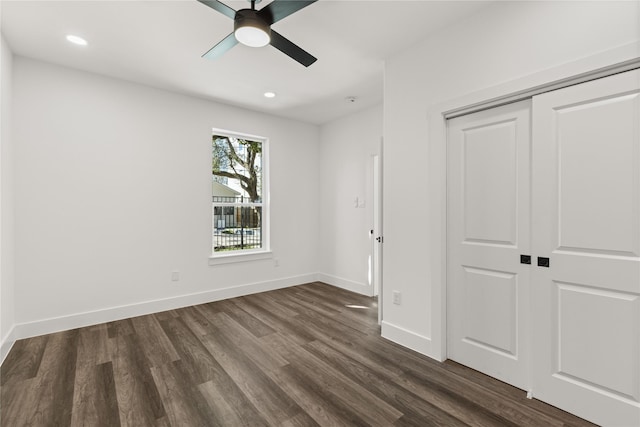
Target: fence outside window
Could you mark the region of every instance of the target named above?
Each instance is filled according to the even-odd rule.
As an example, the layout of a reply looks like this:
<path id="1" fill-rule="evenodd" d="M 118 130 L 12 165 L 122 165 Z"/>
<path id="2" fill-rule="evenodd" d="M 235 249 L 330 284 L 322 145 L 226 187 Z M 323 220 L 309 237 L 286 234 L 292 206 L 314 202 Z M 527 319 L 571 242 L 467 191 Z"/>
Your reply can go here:
<path id="1" fill-rule="evenodd" d="M 213 196 L 213 244 L 215 252 L 248 249 L 258 249 L 262 248 L 262 238 L 261 227 L 262 207 L 253 205 L 246 201 L 246 197 L 242 196 L 233 197 L 217 196 Z"/>

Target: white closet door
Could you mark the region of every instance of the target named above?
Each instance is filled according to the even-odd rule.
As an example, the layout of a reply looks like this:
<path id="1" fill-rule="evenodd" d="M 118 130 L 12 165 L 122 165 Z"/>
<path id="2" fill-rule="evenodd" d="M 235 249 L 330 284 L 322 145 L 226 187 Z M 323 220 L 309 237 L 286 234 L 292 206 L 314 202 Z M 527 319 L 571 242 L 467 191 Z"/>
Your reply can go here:
<path id="1" fill-rule="evenodd" d="M 463 364 L 520 388 L 528 388 L 528 325 L 529 283 L 528 272 L 532 266 L 520 263 L 520 254 L 530 254 L 530 101 L 525 101 L 453 119 L 448 122 L 448 308 L 448 357 Z"/>
<path id="2" fill-rule="evenodd" d="M 532 266 L 533 338 L 533 393 L 535 397 L 597 423 L 608 426 L 640 426 L 640 71 L 632 71 L 533 97 L 533 255 L 550 258 L 549 267 Z"/>

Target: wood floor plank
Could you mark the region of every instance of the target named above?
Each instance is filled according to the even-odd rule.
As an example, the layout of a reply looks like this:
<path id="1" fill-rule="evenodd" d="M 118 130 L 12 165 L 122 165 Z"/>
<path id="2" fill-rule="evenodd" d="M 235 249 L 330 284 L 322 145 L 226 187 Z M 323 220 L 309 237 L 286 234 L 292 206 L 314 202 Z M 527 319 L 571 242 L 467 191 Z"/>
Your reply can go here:
<path id="1" fill-rule="evenodd" d="M 454 426 L 593 427 L 589 422 L 540 402 L 526 398 L 524 392 L 452 361 L 441 363 L 380 337 L 375 299 L 317 282 L 294 287 L 101 324 L 75 330 L 17 341 L 0 368 L 0 423 L 4 426 L 135 426 L 180 427 L 203 426 L 295 427 L 328 426 Z"/>
<path id="2" fill-rule="evenodd" d="M 198 306 L 194 306 L 181 309 L 179 318 L 181 318 L 193 333 L 198 336 L 208 335 L 211 331 L 211 322 L 201 311 L 205 305 Z M 172 319 L 164 319 L 168 321 Z"/>
<path id="3" fill-rule="evenodd" d="M 176 310 L 168 310 L 163 312 L 155 313 L 153 314 L 153 318 L 154 316 L 158 322 L 164 320 L 169 320 L 172 318 L 179 317 L 180 315 L 178 311 Z"/>
<path id="4" fill-rule="evenodd" d="M 516 426 L 561 426 L 563 423 L 539 413 L 532 408 L 516 405 L 511 401 L 503 396 L 483 388 L 474 382 L 448 375 L 441 371 L 433 369 L 428 375 L 410 368 L 405 375 L 407 386 L 411 383 L 418 384 L 420 389 L 447 390 L 451 393 L 455 393 L 458 399 L 475 405 L 488 413 L 499 414 L 500 420 L 503 424 L 510 424 Z"/>
<path id="5" fill-rule="evenodd" d="M 221 421 L 222 425 L 227 426 L 265 427 L 269 424 L 260 414 L 253 404 L 240 393 L 236 393 L 235 399 L 223 388 L 219 388 L 220 382 L 209 381 L 198 386 L 199 389 L 206 401 L 217 415 Z M 238 402 L 239 397 L 242 403 Z"/>
<path id="6" fill-rule="evenodd" d="M 108 338 L 108 332 L 107 328 L 83 328 L 78 330 L 77 363 L 77 367 L 94 366 L 109 362 L 111 361 L 111 355 Z"/>
<path id="7" fill-rule="evenodd" d="M 32 407 L 37 398 L 37 390 L 34 386 L 35 378 L 31 378 L 23 381 L 11 383 L 10 385 L 0 387 L 0 396 L 2 403 L 0 406 L 0 426 L 18 426 L 37 425 L 34 421 L 33 417 L 27 418 L 32 412 Z"/>
<path id="8" fill-rule="evenodd" d="M 296 340 L 301 345 L 319 339 L 334 339 L 349 343 L 357 336 L 363 336 L 367 334 L 318 313 L 315 310 L 301 306 L 300 310 L 303 315 L 299 315 L 292 319 L 275 316 L 263 308 L 254 306 L 252 300 L 246 305 L 250 306 L 251 313 L 258 317 L 261 316 L 271 317 L 270 323 L 278 325 L 277 330 L 280 331 Z"/>
<path id="9" fill-rule="evenodd" d="M 341 306 L 348 305 L 362 305 L 372 307 L 377 309 L 377 300 L 373 298 L 364 295 L 358 294 L 320 282 L 314 282 L 296 287 L 298 290 L 319 296 L 324 301 L 331 304 L 336 304 Z M 370 313 L 369 318 L 377 322 L 377 311 L 374 313 L 365 311 L 363 314 Z"/>
<path id="10" fill-rule="evenodd" d="M 148 362 L 134 334 L 126 334 L 117 336 L 109 341 L 112 358 L 114 380 L 120 418 L 120 422 L 123 427 L 153 426 L 157 424 L 157 420 L 163 418 L 166 414 L 164 406 L 152 376 Z"/>
<path id="11" fill-rule="evenodd" d="M 398 376 L 384 370 L 372 370 L 343 354 L 323 342 L 312 342 L 306 346 L 314 355 L 332 366 L 346 377 L 359 384 L 378 397 L 392 404 L 396 408 L 402 412 L 405 423 L 412 419 L 418 420 L 431 419 L 439 425 L 456 426 L 474 425 L 491 426 L 497 427 L 503 425 L 499 421 L 489 417 L 482 417 L 475 411 L 465 408 L 461 411 L 460 402 L 453 399 L 447 399 L 433 392 L 426 396 L 418 396 L 398 384 Z"/>
<path id="12" fill-rule="evenodd" d="M 20 393 L 23 400 L 20 411 L 13 411 L 9 408 L 7 419 L 3 421 L 3 425 L 59 425 L 64 426 L 70 424 L 73 404 L 74 383 L 78 334 L 78 330 L 73 330 L 50 335 L 36 376 L 30 380 L 23 382 Z M 4 406 L 2 417 L 7 408 Z"/>
<path id="13" fill-rule="evenodd" d="M 122 319 L 124 320 L 119 320 L 107 323 L 108 337 L 110 338 L 114 338 L 118 336 L 125 335 L 135 334 L 135 331 L 131 322 L 131 319 Z"/>
<path id="14" fill-rule="evenodd" d="M 160 323 L 174 345 L 182 362 L 182 374 L 193 384 L 197 386 L 210 408 L 216 413 L 222 413 L 220 420 L 224 425 L 237 425 L 235 424 L 225 424 L 224 420 L 233 415 L 224 409 L 228 406 L 235 408 L 237 417 L 240 421 L 238 425 L 258 426 L 267 424 L 251 402 L 211 353 L 207 349 L 199 337 L 190 329 L 188 323 L 181 317 Z M 225 402 L 214 401 L 210 399 L 223 396 Z M 216 315 L 222 312 L 215 311 Z"/>
<path id="15" fill-rule="evenodd" d="M 263 322 L 270 325 L 275 330 L 287 335 L 299 344 L 305 344 L 316 339 L 313 335 L 300 328 L 296 317 L 291 317 L 273 312 L 268 304 L 263 304 L 256 298 L 250 299 L 243 297 L 233 302 L 238 306 Z"/>
<path id="16" fill-rule="evenodd" d="M 336 340 L 325 340 L 323 342 L 350 358 L 367 367 L 367 369 L 373 372 L 378 372 L 389 377 L 404 375 L 404 371 L 401 364 L 397 363 L 390 363 L 390 360 L 362 343 L 367 341 L 355 341 L 346 343 Z"/>
<path id="17" fill-rule="evenodd" d="M 294 294 L 281 293 L 278 300 L 284 305 L 293 309 L 299 310 L 305 310 L 303 313 L 307 312 L 306 310 L 312 310 L 315 312 L 327 317 L 334 317 L 341 313 L 341 307 L 336 307 L 335 305 L 327 304 L 320 300 L 309 295 L 305 292 L 298 292 Z"/>
<path id="18" fill-rule="evenodd" d="M 289 335 L 278 332 L 261 338 L 260 340 L 265 351 L 277 355 L 285 360 L 286 360 L 291 353 L 296 347 L 308 344 L 308 343 L 299 344 Z"/>
<path id="19" fill-rule="evenodd" d="M 515 387 L 481 373 L 470 368 L 459 364 L 450 360 L 446 360 L 443 364 L 447 371 L 463 378 L 467 378 L 483 387 L 493 391 L 499 395 L 518 403 L 527 405 L 542 414 L 546 414 L 562 423 L 567 427 L 574 427 L 578 426 L 585 427 L 595 427 L 596 425 L 576 417 L 566 412 L 535 399 L 528 399 L 525 393 Z"/>
<path id="20" fill-rule="evenodd" d="M 448 370 L 447 365 L 428 359 L 396 344 L 387 342 L 380 346 L 373 346 L 365 351 L 376 352 L 386 358 L 390 362 L 401 357 L 403 361 L 403 368 L 405 372 L 402 380 L 405 386 L 418 390 L 448 390 L 456 394 L 457 398 L 472 402 L 482 407 L 484 411 L 489 411 L 495 414 L 499 414 L 499 419 L 503 424 L 513 423 L 520 426 L 535 426 L 539 425 L 554 426 L 561 425 L 563 423 L 539 412 L 527 405 L 518 405 L 511 396 L 505 395 L 486 389 L 481 385 L 469 379 L 453 375 Z M 362 347 L 366 348 L 370 344 L 362 342 Z M 425 370 L 425 365 L 430 368 Z M 522 391 L 517 392 L 522 395 Z"/>
<path id="21" fill-rule="evenodd" d="M 403 369 L 396 368 L 393 372 L 386 368 L 393 366 L 393 359 L 383 359 L 377 362 L 373 362 L 366 353 L 360 354 L 367 349 L 361 340 L 355 348 L 347 347 L 334 341 L 326 343 L 316 342 L 308 344 L 306 348 L 312 348 L 329 358 L 329 363 L 335 358 L 333 365 L 339 367 L 346 375 L 363 384 L 369 384 L 371 389 L 376 390 L 375 385 L 378 381 L 378 376 L 382 378 L 382 382 L 377 390 L 383 396 L 387 394 L 386 399 L 392 400 L 401 398 L 412 403 L 407 407 L 400 403 L 396 403 L 407 415 L 402 422 L 407 423 L 416 416 L 415 412 L 411 414 L 411 410 L 419 412 L 420 402 L 415 402 L 412 396 L 418 396 L 421 400 L 449 413 L 459 420 L 440 420 L 441 425 L 455 425 L 462 421 L 470 425 L 493 426 L 510 425 L 509 421 L 496 416 L 470 401 L 453 392 L 448 388 L 432 387 L 434 388 L 418 387 L 407 383 Z M 421 410 L 427 413 L 418 416 L 423 419 L 438 419 L 439 412 L 427 407 Z M 400 386 L 402 391 L 393 390 L 393 385 Z M 362 367 L 366 367 L 366 371 L 362 372 Z M 394 391 L 385 390 L 389 387 Z M 407 397 L 406 392 L 412 394 Z M 424 361 L 431 364 L 433 361 Z"/>
<path id="22" fill-rule="evenodd" d="M 179 357 L 171 342 L 165 334 L 155 316 L 140 316 L 131 319 L 131 322 L 138 338 L 138 342 L 140 346 L 147 358 L 151 367 L 159 366 L 179 360 Z"/>
<path id="23" fill-rule="evenodd" d="M 73 408 L 71 421 L 71 425 L 76 426 L 117 427 L 121 425 L 113 375 L 112 362 L 107 362 L 102 364 L 82 367 L 76 371 L 76 378 L 74 390 Z"/>
<path id="24" fill-rule="evenodd" d="M 305 383 L 314 383 L 327 390 L 342 402 L 346 402 L 355 413 L 369 424 L 382 422 L 390 425 L 403 415 L 403 414 L 383 400 L 378 398 L 363 387 L 340 374 L 335 367 L 325 363 L 303 348 L 292 348 L 287 358 L 291 365 L 296 368 L 300 376 L 306 378 Z"/>
<path id="25" fill-rule="evenodd" d="M 223 312 L 216 315 L 216 330 L 218 334 L 223 334 L 229 342 L 233 342 L 235 347 L 246 355 L 258 366 L 264 371 L 272 370 L 276 370 L 289 363 L 284 358 L 280 357 L 277 353 L 265 352 L 261 341 L 249 332 L 232 318 Z"/>
<path id="26" fill-rule="evenodd" d="M 313 427 L 318 425 L 308 414 L 304 413 L 300 413 L 282 424 L 282 427 Z"/>
<path id="27" fill-rule="evenodd" d="M 390 364 L 399 359 L 403 360 L 402 368 L 405 373 L 401 379 L 403 386 L 414 392 L 424 392 L 430 395 L 434 391 L 453 393 L 452 397 L 459 400 L 466 405 L 475 405 L 478 414 L 484 412 L 492 414 L 496 421 L 502 425 L 535 426 L 541 425 L 554 426 L 560 425 L 558 421 L 539 413 L 530 407 L 515 404 L 508 396 L 500 395 L 485 389 L 467 378 L 458 378 L 447 371 L 446 365 L 430 359 L 388 341 L 377 344 L 372 344 L 366 340 L 362 340 L 357 343 L 362 352 L 368 357 L 376 358 L 384 364 Z"/>
<path id="28" fill-rule="evenodd" d="M 224 426 L 223 422 L 211 408 L 195 385 L 186 380 L 187 376 L 183 361 L 179 360 L 175 362 L 151 368 L 151 372 L 162 399 L 169 423 L 173 426 Z"/>
<path id="29" fill-rule="evenodd" d="M 300 307 L 291 307 L 284 304 L 281 301 L 279 290 L 275 290 L 275 291 L 263 293 L 249 295 L 241 298 L 260 304 L 279 317 L 290 318 L 297 316 L 301 311 Z"/>
<path id="30" fill-rule="evenodd" d="M 156 420 L 156 424 L 155 427 L 172 427 L 168 417 L 166 416 Z"/>
<path id="31" fill-rule="evenodd" d="M 53 425 L 65 425 L 70 423 L 73 402 L 74 379 L 75 375 L 78 335 L 78 329 L 52 334 L 49 339 L 36 378 L 36 387 L 39 391 L 37 401 L 33 403 L 37 413 Z"/>
<path id="32" fill-rule="evenodd" d="M 235 321 L 251 333 L 258 338 L 274 333 L 274 329 L 255 317 L 248 313 L 238 306 L 235 300 L 229 300 L 228 302 L 227 309 L 223 311 Z"/>
<path id="33" fill-rule="evenodd" d="M 203 342 L 246 396 L 260 412 L 270 425 L 279 425 L 284 422 L 302 412 L 301 408 L 256 365 L 250 358 L 235 347 L 232 341 L 228 339 L 222 334 L 213 334 L 203 337 Z"/>
<path id="34" fill-rule="evenodd" d="M 290 295 L 283 299 L 283 304 L 297 305 L 313 311 L 305 313 L 335 321 L 360 333 L 380 335 L 380 329 L 376 322 L 371 322 L 374 318 L 373 308 L 371 302 L 357 298 L 352 298 L 343 303 L 329 302 L 323 299 L 318 300 L 318 296 L 308 291 L 300 291 L 294 295 Z M 377 319 L 377 310 L 374 315 Z"/>
<path id="35" fill-rule="evenodd" d="M 311 310 L 306 315 L 299 318 L 297 322 L 298 333 L 304 333 L 314 338 L 307 342 L 318 340 L 328 340 L 341 342 L 346 345 L 350 345 L 355 342 L 367 336 L 366 333 L 345 325 L 338 320 L 325 317 Z"/>
<path id="36" fill-rule="evenodd" d="M 212 380 L 221 381 L 225 380 L 227 375 L 222 367 L 200 340 L 187 325 L 184 320 L 180 317 L 161 322 L 162 327 L 176 349 L 180 359 L 184 362 L 183 367 L 184 374 L 193 384 L 198 385 Z"/>
<path id="37" fill-rule="evenodd" d="M 0 370 L 0 385 L 6 386 L 13 382 L 18 382 L 35 377 L 39 369 L 49 336 L 40 336 L 27 340 L 20 340 L 15 343 L 11 351 L 8 355 Z"/>
<path id="38" fill-rule="evenodd" d="M 120 426 L 119 414 L 114 382 L 112 365 L 110 361 L 111 357 L 108 347 L 108 332 L 106 328 L 85 328 L 79 330 L 74 388 L 72 419 L 71 425 Z"/>
<path id="39" fill-rule="evenodd" d="M 344 402 L 340 401 L 322 385 L 312 381 L 308 381 L 307 377 L 303 376 L 298 368 L 289 364 L 277 371 L 270 372 L 269 375 L 279 387 L 295 400 L 316 423 L 322 426 L 346 426 L 363 427 L 370 425 L 364 420 Z"/>

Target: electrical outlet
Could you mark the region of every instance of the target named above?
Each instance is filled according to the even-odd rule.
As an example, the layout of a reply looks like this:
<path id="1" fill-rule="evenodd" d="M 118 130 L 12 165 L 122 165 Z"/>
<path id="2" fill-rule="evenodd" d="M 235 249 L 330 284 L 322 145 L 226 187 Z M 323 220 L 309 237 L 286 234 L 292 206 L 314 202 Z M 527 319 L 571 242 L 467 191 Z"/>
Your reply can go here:
<path id="1" fill-rule="evenodd" d="M 179 271 L 172 271 L 171 276 L 171 280 L 174 281 L 179 281 L 180 279 L 180 275 Z"/>
<path id="2" fill-rule="evenodd" d="M 401 293 L 398 291 L 393 291 L 393 304 L 400 305 L 401 303 Z"/>
<path id="3" fill-rule="evenodd" d="M 279 261 L 277 258 L 273 260 L 274 266 L 275 267 L 279 267 Z"/>

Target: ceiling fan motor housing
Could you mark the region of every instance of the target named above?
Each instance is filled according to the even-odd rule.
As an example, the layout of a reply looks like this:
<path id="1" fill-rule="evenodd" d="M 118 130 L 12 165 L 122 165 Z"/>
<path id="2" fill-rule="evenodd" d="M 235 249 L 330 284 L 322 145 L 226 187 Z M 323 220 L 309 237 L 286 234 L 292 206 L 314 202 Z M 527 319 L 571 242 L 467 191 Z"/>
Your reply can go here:
<path id="1" fill-rule="evenodd" d="M 253 27 L 261 30 L 265 33 L 270 36 L 271 32 L 270 26 L 258 15 L 258 11 L 250 9 L 241 9 L 236 12 L 234 20 L 234 32 L 243 27 Z"/>

